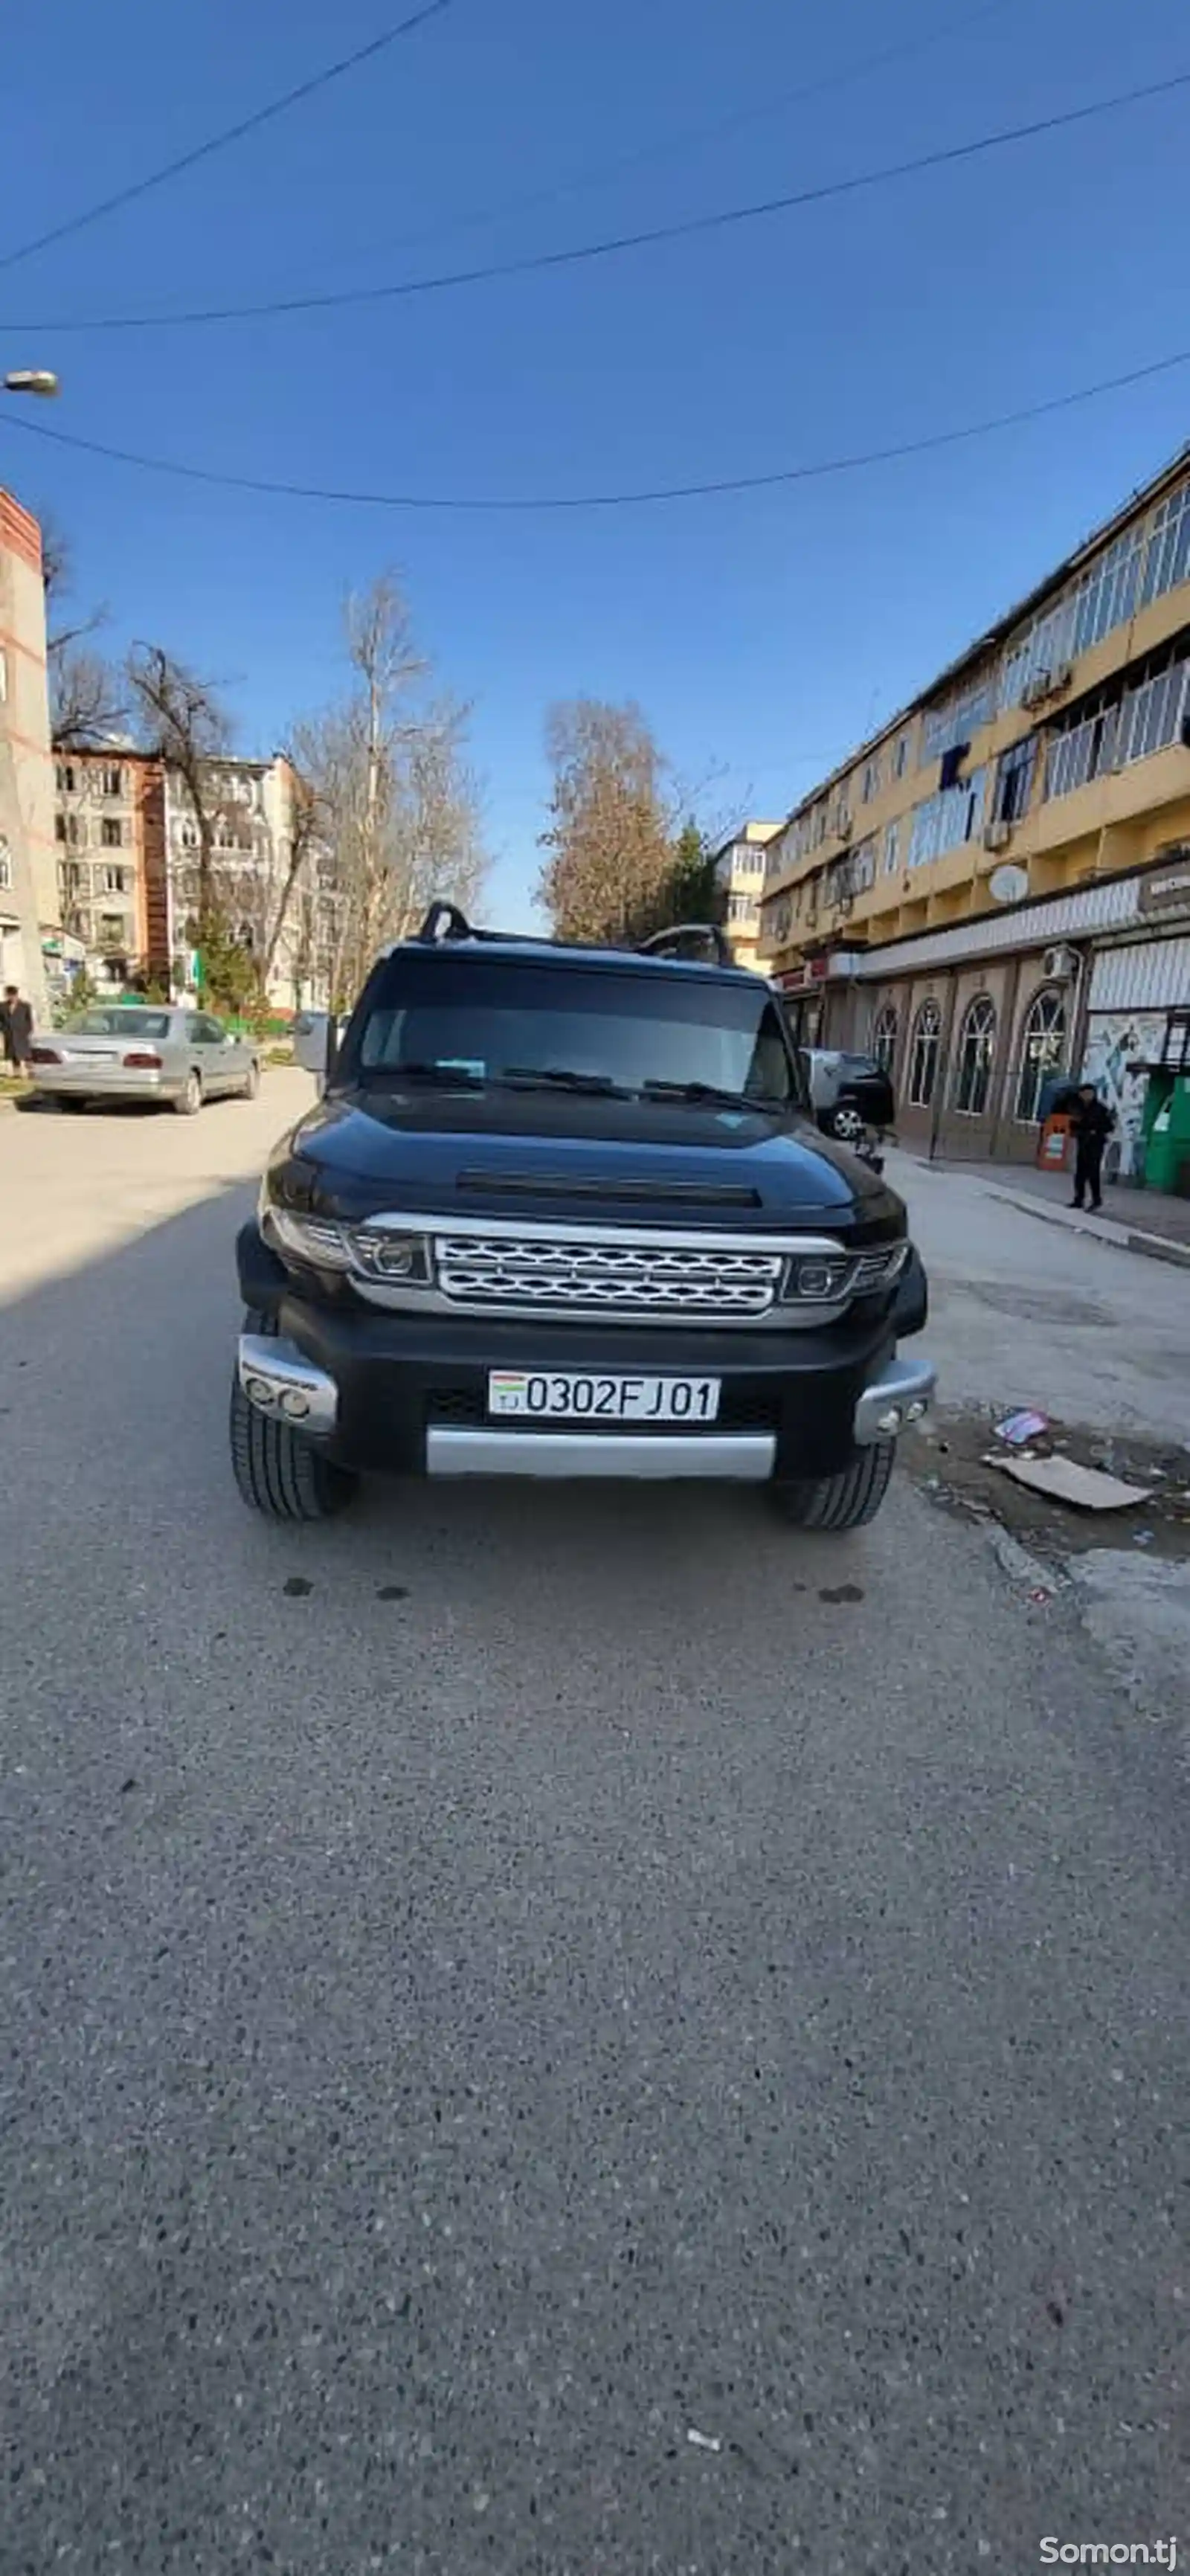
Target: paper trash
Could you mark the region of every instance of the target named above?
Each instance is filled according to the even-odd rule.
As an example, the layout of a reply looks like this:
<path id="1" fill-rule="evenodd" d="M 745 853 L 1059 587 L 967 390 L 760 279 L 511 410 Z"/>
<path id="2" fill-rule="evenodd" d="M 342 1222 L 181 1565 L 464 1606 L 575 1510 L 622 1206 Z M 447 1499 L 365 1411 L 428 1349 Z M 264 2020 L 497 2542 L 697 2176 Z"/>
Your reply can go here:
<path id="1" fill-rule="evenodd" d="M 1084 1510 L 1098 1511 L 1123 1509 L 1152 1499 L 1148 1488 L 1132 1485 L 1097 1470 L 1084 1467 L 1066 1457 L 1057 1456 L 1027 1460 L 998 1457 L 989 1460 L 1017 1482 L 1048 1497 Z"/>
<path id="2" fill-rule="evenodd" d="M 1022 1446 L 1043 1434 L 1049 1428 L 1048 1417 L 1036 1410 L 1021 1410 L 1007 1417 L 996 1426 L 997 1436 L 1013 1446 Z"/>

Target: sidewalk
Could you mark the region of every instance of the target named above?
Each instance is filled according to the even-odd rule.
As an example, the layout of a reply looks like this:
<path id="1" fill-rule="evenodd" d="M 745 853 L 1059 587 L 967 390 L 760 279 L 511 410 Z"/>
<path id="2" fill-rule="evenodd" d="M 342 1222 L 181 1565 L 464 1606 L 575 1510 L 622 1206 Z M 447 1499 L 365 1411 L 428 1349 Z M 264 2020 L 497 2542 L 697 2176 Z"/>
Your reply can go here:
<path id="1" fill-rule="evenodd" d="M 1003 1162 L 958 1162 L 940 1158 L 930 1165 L 926 1156 L 916 1155 L 912 1158 L 940 1175 L 958 1175 L 978 1181 L 991 1194 L 1075 1233 L 1087 1233 L 1117 1248 L 1190 1267 L 1190 1201 L 1124 1186 L 1106 1187 L 1102 1215 L 1074 1211 L 1070 1205 L 1071 1175 Z"/>

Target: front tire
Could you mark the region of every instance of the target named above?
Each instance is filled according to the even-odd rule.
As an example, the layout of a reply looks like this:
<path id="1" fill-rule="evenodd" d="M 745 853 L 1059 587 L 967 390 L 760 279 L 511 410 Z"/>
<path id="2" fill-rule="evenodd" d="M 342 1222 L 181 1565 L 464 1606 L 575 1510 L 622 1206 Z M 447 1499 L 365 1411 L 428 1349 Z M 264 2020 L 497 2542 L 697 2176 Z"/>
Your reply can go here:
<path id="1" fill-rule="evenodd" d="M 283 1521 L 318 1521 L 337 1515 L 354 1498 L 359 1478 L 330 1462 L 284 1419 L 264 1415 L 249 1403 L 236 1373 L 231 1390 L 229 1433 L 233 1472 L 239 1493 L 246 1504 L 268 1518 Z M 276 1320 L 250 1311 L 244 1318 L 245 1331 L 276 1335 Z"/>
<path id="2" fill-rule="evenodd" d="M 261 1078 L 259 1064 L 254 1061 L 243 1086 L 241 1097 L 247 1101 L 254 1101 L 259 1095 Z"/>
<path id="3" fill-rule="evenodd" d="M 838 1533 L 864 1527 L 876 1517 L 887 1491 L 894 1463 L 895 1443 L 891 1439 L 857 1450 L 846 1468 L 824 1478 L 784 1483 L 772 1489 L 779 1514 L 791 1524 L 809 1530 Z"/>
<path id="4" fill-rule="evenodd" d="M 203 1095 L 201 1079 L 197 1072 L 192 1069 L 182 1090 L 175 1099 L 173 1105 L 177 1114 L 185 1116 L 196 1116 L 203 1106 Z"/>
<path id="5" fill-rule="evenodd" d="M 829 1115 L 829 1133 L 839 1141 L 853 1145 L 861 1140 L 865 1132 L 865 1123 L 857 1108 L 842 1102 Z"/>

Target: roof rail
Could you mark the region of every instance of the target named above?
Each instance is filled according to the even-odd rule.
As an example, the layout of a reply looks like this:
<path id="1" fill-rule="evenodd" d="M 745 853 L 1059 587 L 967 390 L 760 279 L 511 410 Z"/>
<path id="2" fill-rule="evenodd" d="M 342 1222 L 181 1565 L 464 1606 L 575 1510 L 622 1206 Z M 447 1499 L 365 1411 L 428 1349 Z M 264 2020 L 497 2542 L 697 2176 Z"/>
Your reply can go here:
<path id="1" fill-rule="evenodd" d="M 460 942 L 475 942 L 489 944 L 536 946 L 555 944 L 531 933 L 506 932 L 472 925 L 458 906 L 448 900 L 440 899 L 432 903 L 414 937 L 418 944 L 442 945 Z"/>
<path id="2" fill-rule="evenodd" d="M 712 952 L 710 958 L 701 961 L 730 966 L 734 963 L 729 943 L 719 925 L 704 923 L 684 923 L 671 926 L 659 931 L 640 943 L 638 953 L 663 957 L 686 958 L 688 962 L 700 962 L 689 957 L 689 945 L 699 941 Z"/>

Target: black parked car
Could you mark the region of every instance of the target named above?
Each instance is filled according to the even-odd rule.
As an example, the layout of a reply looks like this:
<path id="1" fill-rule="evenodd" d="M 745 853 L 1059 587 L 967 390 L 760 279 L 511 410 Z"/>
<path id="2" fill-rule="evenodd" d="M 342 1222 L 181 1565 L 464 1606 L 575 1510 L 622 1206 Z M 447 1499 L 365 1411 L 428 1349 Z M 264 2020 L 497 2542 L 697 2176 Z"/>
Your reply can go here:
<path id="1" fill-rule="evenodd" d="M 926 1285 L 900 1202 L 869 1167 L 817 1132 L 777 997 L 763 979 L 731 966 L 715 933 L 711 962 L 677 961 L 673 936 L 645 953 L 598 951 L 474 932 L 451 906 L 436 905 L 418 937 L 392 947 L 374 967 L 328 1070 L 322 1099 L 276 1149 L 237 1254 L 246 1314 L 232 1396 L 231 1441 L 236 1480 L 247 1502 L 278 1517 L 317 1518 L 346 1502 L 360 1473 L 739 1480 L 770 1482 L 790 1519 L 814 1528 L 848 1529 L 872 1518 L 888 1485 L 897 1431 L 926 1410 L 934 1371 L 895 1352 L 926 1320 Z"/>

